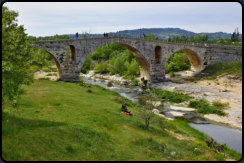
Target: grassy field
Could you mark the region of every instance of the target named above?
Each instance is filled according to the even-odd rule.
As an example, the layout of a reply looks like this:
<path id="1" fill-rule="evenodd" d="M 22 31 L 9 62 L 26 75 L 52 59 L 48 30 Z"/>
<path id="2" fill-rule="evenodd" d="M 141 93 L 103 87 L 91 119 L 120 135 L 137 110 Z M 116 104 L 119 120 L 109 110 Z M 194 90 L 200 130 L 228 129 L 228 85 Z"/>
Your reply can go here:
<path id="1" fill-rule="evenodd" d="M 132 101 L 128 105 L 128 110 L 133 112 L 135 116 L 129 116 L 122 114 L 120 109 L 122 101 L 118 93 L 110 91 L 98 86 L 85 87 L 75 83 L 67 83 L 55 82 L 47 80 L 36 80 L 32 85 L 24 87 L 28 93 L 18 100 L 19 104 L 19 108 L 15 110 L 9 106 L 2 111 L 2 158 L 7 161 L 40 160 L 108 160 L 170 160 L 218 160 L 233 159 L 237 160 L 241 159 L 241 155 L 225 147 L 227 157 L 217 153 L 206 146 L 204 140 L 211 138 L 201 132 L 196 130 L 183 121 L 177 120 L 172 121 L 166 120 L 161 117 L 157 117 L 157 121 L 148 128 L 144 127 L 145 122 L 137 116 L 137 110 L 134 109 Z M 171 155 L 173 151 L 177 154 Z M 195 147 L 199 149 L 194 151 Z M 89 94 L 88 89 L 91 90 Z"/>

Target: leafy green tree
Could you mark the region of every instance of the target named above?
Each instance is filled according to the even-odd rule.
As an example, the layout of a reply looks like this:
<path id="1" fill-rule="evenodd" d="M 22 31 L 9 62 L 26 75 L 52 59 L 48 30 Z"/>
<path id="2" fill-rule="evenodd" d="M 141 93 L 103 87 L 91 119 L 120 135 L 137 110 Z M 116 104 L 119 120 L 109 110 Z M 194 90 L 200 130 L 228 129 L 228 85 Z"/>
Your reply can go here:
<path id="1" fill-rule="evenodd" d="M 91 57 L 92 58 L 91 54 L 89 57 L 88 55 L 88 57 L 85 61 L 82 67 L 81 72 L 83 73 L 87 73 L 87 72 L 89 69 L 91 65 L 92 61 Z"/>
<path id="2" fill-rule="evenodd" d="M 168 38 L 168 42 L 171 42 L 172 41 L 171 36 Z"/>
<path id="3" fill-rule="evenodd" d="M 37 65 L 46 66 L 48 61 L 48 60 L 52 60 L 52 59 L 51 55 L 42 49 L 35 48 L 31 48 L 30 51 L 30 53 L 33 57 L 31 61 L 30 60 L 32 66 L 35 63 L 39 64 Z"/>
<path id="4" fill-rule="evenodd" d="M 95 67 L 94 70 L 95 70 L 99 73 L 104 73 L 108 72 L 108 64 L 103 62 L 105 61 L 103 60 L 98 64 L 99 63 L 95 63 Z"/>
<path id="5" fill-rule="evenodd" d="M 138 108 L 138 104 L 135 108 L 135 110 L 138 110 L 138 116 L 144 120 L 145 122 L 145 126 L 148 127 L 150 123 L 155 122 L 155 117 L 156 117 L 153 111 L 153 110 L 158 104 L 161 100 L 161 97 L 154 92 L 151 92 L 151 91 L 143 96 L 145 96 L 145 107 L 142 107 Z"/>
<path id="6" fill-rule="evenodd" d="M 125 63 L 125 67 L 127 68 L 127 72 L 126 70 L 125 75 L 129 75 L 128 76 L 132 75 L 136 75 L 140 73 L 140 70 L 139 65 L 135 58 L 133 58 L 131 62 L 131 65 L 127 60 Z"/>
<path id="7" fill-rule="evenodd" d="M 127 60 L 130 64 L 133 58 L 135 58 L 133 54 L 130 50 L 126 49 L 125 51 L 126 55 L 125 59 L 126 57 L 126 62 Z"/>
<path id="8" fill-rule="evenodd" d="M 122 57 L 119 57 L 115 60 L 114 67 L 117 72 L 119 72 L 119 73 L 121 76 L 126 69 L 125 65 L 124 64 L 124 59 L 123 61 Z"/>
<path id="9" fill-rule="evenodd" d="M 233 33 L 231 37 L 231 41 L 234 42 L 236 41 L 236 31 L 234 32 Z"/>
<path id="10" fill-rule="evenodd" d="M 33 81 L 33 74 L 29 73 L 27 70 L 29 66 L 30 61 L 32 60 L 33 56 L 30 52 L 30 44 L 27 35 L 24 31 L 25 31 L 23 25 L 18 26 L 16 17 L 18 17 L 18 12 L 12 11 L 7 8 L 9 7 L 2 6 L 2 107 L 7 103 L 17 104 L 13 101 L 20 97 L 25 92 L 21 85 L 30 85 Z"/>
<path id="11" fill-rule="evenodd" d="M 146 35 L 145 39 L 150 40 L 155 40 L 155 36 L 153 34 L 149 33 L 147 34 Z"/>

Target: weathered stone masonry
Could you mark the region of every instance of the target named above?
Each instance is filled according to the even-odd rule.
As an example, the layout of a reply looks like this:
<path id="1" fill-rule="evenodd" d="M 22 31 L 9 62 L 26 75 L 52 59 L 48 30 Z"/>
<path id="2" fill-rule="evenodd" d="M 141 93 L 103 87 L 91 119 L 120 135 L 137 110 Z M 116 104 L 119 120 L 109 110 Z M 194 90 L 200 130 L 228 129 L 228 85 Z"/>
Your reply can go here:
<path id="1" fill-rule="evenodd" d="M 111 43 L 116 43 L 121 45 L 129 49 L 133 54 L 139 63 L 140 67 L 141 76 L 148 80 L 152 82 L 156 82 L 165 80 L 165 69 L 166 63 L 172 54 L 180 50 L 184 52 L 188 57 L 191 63 L 191 69 L 195 71 L 201 71 L 207 66 L 216 62 L 234 62 L 242 59 L 242 47 L 236 46 L 217 45 L 207 44 L 194 44 L 190 45 L 147 40 L 130 38 L 120 37 L 107 37 L 105 38 L 99 38 L 77 39 L 58 40 L 38 41 L 34 42 L 32 47 L 36 48 L 40 48 L 48 52 L 52 56 L 55 61 L 57 68 L 58 73 L 58 77 L 65 81 L 79 81 L 79 75 L 82 67 L 87 57 L 94 51 L 99 47 Z M 66 50 L 67 46 L 70 46 L 71 53 L 69 61 L 66 57 Z"/>

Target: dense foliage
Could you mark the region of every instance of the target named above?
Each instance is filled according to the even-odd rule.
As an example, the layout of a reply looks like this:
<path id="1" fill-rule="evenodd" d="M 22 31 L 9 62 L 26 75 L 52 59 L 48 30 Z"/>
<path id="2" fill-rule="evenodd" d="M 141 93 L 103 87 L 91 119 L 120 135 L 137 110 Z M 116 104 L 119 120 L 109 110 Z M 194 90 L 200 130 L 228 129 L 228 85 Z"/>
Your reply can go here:
<path id="1" fill-rule="evenodd" d="M 132 52 L 121 45 L 114 43 L 110 43 L 112 44 L 107 44 L 98 48 L 98 49 L 91 53 L 91 54 L 86 60 L 81 70 L 82 73 L 86 73 L 89 70 L 96 70 L 96 72 L 101 73 L 105 73 L 109 72 L 110 75 L 113 75 L 117 73 L 121 75 L 130 76 L 135 75 L 139 75 L 140 73 L 139 65 Z"/>
<path id="2" fill-rule="evenodd" d="M 16 17 L 18 16 L 18 12 L 12 11 L 6 7 L 2 5 L 2 107 L 7 103 L 15 104 L 18 97 L 24 93 L 24 88 L 23 90 L 22 85 L 30 85 L 33 81 L 33 74 L 28 73 L 29 64 L 33 58 L 33 56 L 30 52 L 30 44 L 27 38 L 27 34 L 25 32 L 23 25 L 18 26 Z"/>
<path id="3" fill-rule="evenodd" d="M 175 72 L 185 70 L 189 70 L 190 68 L 190 62 L 188 58 L 185 53 L 181 52 L 183 51 L 179 51 L 175 53 L 171 56 L 166 64 L 165 71 L 165 73 Z"/>

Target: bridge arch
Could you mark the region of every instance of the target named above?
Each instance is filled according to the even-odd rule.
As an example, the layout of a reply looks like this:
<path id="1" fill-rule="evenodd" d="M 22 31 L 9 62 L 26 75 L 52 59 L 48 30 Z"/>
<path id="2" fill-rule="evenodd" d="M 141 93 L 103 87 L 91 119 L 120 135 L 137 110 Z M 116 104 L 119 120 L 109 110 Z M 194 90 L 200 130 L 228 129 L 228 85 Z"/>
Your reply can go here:
<path id="1" fill-rule="evenodd" d="M 145 80 L 150 80 L 150 76 L 149 65 L 147 61 L 144 56 L 143 56 L 141 52 L 135 48 L 127 44 L 118 42 L 114 42 L 121 45 L 130 50 L 137 60 L 139 64 L 140 70 L 141 79 L 143 76 Z"/>
<path id="2" fill-rule="evenodd" d="M 50 52 L 45 48 L 37 48 L 43 50 L 46 52 L 54 59 L 56 67 L 57 67 L 57 78 L 61 78 L 61 73 L 60 64 L 58 60 L 57 61 L 57 57 L 56 57 Z"/>
<path id="3" fill-rule="evenodd" d="M 86 59 L 91 53 L 100 47 L 110 43 L 115 43 L 123 46 L 132 52 L 132 53 L 135 57 L 139 64 L 140 71 L 140 75 L 141 79 L 143 76 L 145 80 L 150 80 L 150 76 L 149 65 L 147 61 L 140 51 L 138 50 L 134 47 L 125 43 L 119 42 L 108 42 L 104 44 L 101 44 L 95 48 L 93 48 L 90 52 L 89 50 L 89 55 L 86 55 L 86 58 L 84 58 L 82 62 L 81 61 L 78 67 L 81 69 Z"/>
<path id="4" fill-rule="evenodd" d="M 198 72 L 199 72 L 204 69 L 202 59 L 201 61 L 200 54 L 199 55 L 197 51 L 196 53 L 193 49 L 187 48 L 178 48 L 173 50 L 172 50 L 166 58 L 166 62 L 164 64 L 164 68 L 165 70 L 166 63 L 172 55 L 176 52 L 181 50 L 181 51 L 185 53 L 191 64 L 191 70 Z"/>

